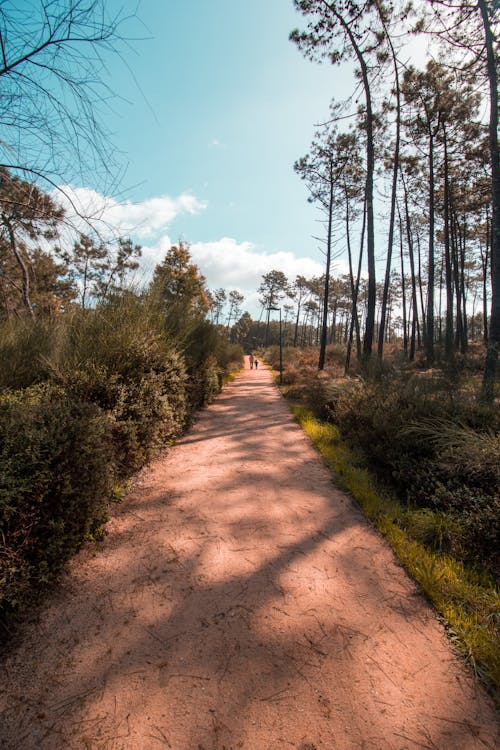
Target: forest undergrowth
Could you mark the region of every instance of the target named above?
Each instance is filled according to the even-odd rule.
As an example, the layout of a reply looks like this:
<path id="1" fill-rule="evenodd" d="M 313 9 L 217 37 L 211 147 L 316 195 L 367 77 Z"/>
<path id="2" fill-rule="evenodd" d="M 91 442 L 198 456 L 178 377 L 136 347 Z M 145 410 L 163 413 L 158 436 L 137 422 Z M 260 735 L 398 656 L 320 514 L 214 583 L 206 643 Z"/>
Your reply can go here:
<path id="1" fill-rule="evenodd" d="M 334 346 L 328 348 L 327 367 L 318 374 L 316 349 L 284 350 L 283 391 L 296 417 L 336 475 L 339 484 L 359 502 L 367 516 L 389 542 L 397 556 L 442 617 L 449 636 L 498 701 L 500 694 L 500 593 L 498 585 L 500 569 L 500 412 L 497 406 L 484 406 L 475 397 L 481 365 L 474 354 L 450 367 L 427 370 L 405 366 L 398 354 L 367 377 L 343 377 L 343 348 Z M 266 350 L 266 359 L 276 371 L 280 366 L 277 346 Z"/>

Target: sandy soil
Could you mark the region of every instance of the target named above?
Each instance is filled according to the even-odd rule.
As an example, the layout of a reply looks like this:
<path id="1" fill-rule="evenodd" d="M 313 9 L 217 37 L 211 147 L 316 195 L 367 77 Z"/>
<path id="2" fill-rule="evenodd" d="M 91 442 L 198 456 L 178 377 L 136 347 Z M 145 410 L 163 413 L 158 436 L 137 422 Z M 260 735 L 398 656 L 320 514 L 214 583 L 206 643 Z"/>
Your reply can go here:
<path id="1" fill-rule="evenodd" d="M 109 524 L 109 535 L 97 555 L 85 550 L 73 561 L 70 571 L 34 621 L 25 625 L 13 651 L 0 667 L 0 747 L 4 750 L 140 749 L 205 750 L 321 750 L 468 750 L 500 747 L 497 717 L 491 702 L 450 649 L 440 624 L 397 563 L 384 541 L 368 526 L 355 504 L 335 487 L 321 460 L 292 418 L 266 370 L 245 370 L 201 416 L 194 427 L 170 452 L 141 473 L 135 489 Z"/>

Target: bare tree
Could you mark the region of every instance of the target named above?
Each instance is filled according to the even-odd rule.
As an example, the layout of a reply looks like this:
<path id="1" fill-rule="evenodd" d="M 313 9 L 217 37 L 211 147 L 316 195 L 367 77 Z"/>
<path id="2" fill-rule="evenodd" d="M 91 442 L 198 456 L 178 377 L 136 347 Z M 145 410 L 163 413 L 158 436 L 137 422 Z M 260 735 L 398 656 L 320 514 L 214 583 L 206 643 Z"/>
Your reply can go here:
<path id="1" fill-rule="evenodd" d="M 7 2 L 0 5 L 0 79 L 2 90 L 0 105 L 0 166 L 21 172 L 25 179 L 43 179 L 53 186 L 77 178 L 81 179 L 89 172 L 111 175 L 116 164 L 104 124 L 103 108 L 113 95 L 105 80 L 105 65 L 110 53 L 120 53 L 120 45 L 126 42 L 122 34 L 123 25 L 127 19 L 121 12 L 109 17 L 105 0 L 27 0 L 23 3 Z"/>

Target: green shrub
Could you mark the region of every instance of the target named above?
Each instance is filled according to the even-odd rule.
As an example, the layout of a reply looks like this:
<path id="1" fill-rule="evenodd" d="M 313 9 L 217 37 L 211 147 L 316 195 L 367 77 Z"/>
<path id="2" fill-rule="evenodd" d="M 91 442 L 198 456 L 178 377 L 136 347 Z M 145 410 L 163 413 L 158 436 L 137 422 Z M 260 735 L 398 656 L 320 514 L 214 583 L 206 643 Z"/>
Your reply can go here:
<path id="1" fill-rule="evenodd" d="M 448 382 L 441 375 L 437 377 L 412 376 L 409 380 L 394 378 L 377 383 L 369 382 L 346 389 L 330 403 L 332 420 L 340 427 L 342 435 L 364 452 L 372 468 L 386 481 L 392 484 L 411 507 L 424 510 L 407 518 L 417 536 L 434 548 L 451 550 L 463 560 L 485 564 L 494 572 L 500 571 L 500 516 L 498 512 L 500 479 L 500 440 L 498 436 L 498 413 L 487 409 L 451 390 Z M 428 539 L 423 529 L 427 523 Z"/>
<path id="2" fill-rule="evenodd" d="M 109 419 L 95 405 L 71 400 L 57 387 L 44 385 L 0 396 L 0 525 L 2 532 L 0 543 L 0 618 L 5 619 L 20 607 L 31 590 L 53 579 L 67 560 L 79 547 L 83 539 L 95 533 L 105 520 L 107 503 L 112 493 L 114 476 L 113 451 Z"/>
<path id="3" fill-rule="evenodd" d="M 112 432 L 115 448 L 115 460 L 122 476 L 133 474 L 148 459 L 156 448 L 180 434 L 185 424 L 188 412 L 187 397 L 187 376 L 182 358 L 175 350 L 169 349 L 152 335 L 149 342 L 130 342 L 121 363 L 121 370 L 110 370 L 108 365 L 91 362 L 83 363 L 82 369 L 57 372 L 57 379 L 69 396 L 75 399 L 92 403 L 106 411 L 112 421 Z"/>
<path id="4" fill-rule="evenodd" d="M 244 353 L 240 344 L 234 344 L 219 336 L 216 348 L 215 349 L 215 355 L 221 374 L 225 375 L 242 368 L 244 363 Z"/>
<path id="5" fill-rule="evenodd" d="M 65 325 L 59 322 L 42 320 L 32 321 L 16 319 L 0 322 L 0 390 L 8 388 L 16 389 L 25 388 L 48 379 L 48 372 L 46 362 L 51 356 L 59 341 L 65 334 Z"/>
<path id="6" fill-rule="evenodd" d="M 191 415 L 200 408 L 211 402 L 220 390 L 219 368 L 213 355 L 205 361 L 191 367 L 187 385 L 188 402 Z"/>
<path id="7" fill-rule="evenodd" d="M 171 333 L 173 323 L 160 316 L 147 300 L 129 293 L 93 310 L 78 310 L 56 321 L 10 322 L 3 325 L 0 351 L 0 622 L 6 622 L 41 584 L 51 581 L 84 539 L 94 534 L 105 519 L 106 507 L 118 482 L 138 470 L 157 448 L 179 435 L 196 409 L 208 403 L 220 389 L 224 372 L 242 364 L 242 349 L 221 339 L 213 326 L 198 316 L 174 320 L 179 339 L 174 342 Z"/>

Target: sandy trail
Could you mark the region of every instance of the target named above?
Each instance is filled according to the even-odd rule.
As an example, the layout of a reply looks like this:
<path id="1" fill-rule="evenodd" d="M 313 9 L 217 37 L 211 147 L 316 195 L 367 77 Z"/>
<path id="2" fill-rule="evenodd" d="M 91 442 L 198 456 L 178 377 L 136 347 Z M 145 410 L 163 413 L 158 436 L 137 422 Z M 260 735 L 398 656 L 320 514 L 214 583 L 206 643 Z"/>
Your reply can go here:
<path id="1" fill-rule="evenodd" d="M 229 750 L 320 750 L 468 750 L 500 747 L 497 719 L 492 703 L 450 651 L 439 622 L 398 565 L 383 540 L 367 524 L 353 502 L 334 487 L 330 475 L 289 412 L 266 370 L 245 370 L 201 416 L 194 427 L 168 454 L 143 471 L 135 490 L 109 524 L 109 535 L 96 557 L 87 550 L 75 559 L 67 576 L 33 621 L 24 627 L 16 647 L 1 667 L 5 674 L 0 683 L 0 747 L 4 750 L 114 749 Z"/>

